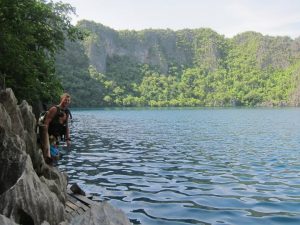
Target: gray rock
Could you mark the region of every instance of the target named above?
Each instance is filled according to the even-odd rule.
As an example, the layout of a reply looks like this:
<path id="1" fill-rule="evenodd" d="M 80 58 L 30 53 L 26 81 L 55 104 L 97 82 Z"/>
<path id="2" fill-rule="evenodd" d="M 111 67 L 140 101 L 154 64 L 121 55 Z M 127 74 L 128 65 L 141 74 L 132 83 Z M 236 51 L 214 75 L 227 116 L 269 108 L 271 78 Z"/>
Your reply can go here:
<path id="1" fill-rule="evenodd" d="M 39 169 L 41 168 L 42 156 L 41 154 L 38 154 L 36 129 L 36 122 L 34 114 L 32 112 L 32 108 L 26 101 L 22 101 L 21 105 L 19 105 L 20 111 L 22 115 L 23 119 L 24 134 L 24 138 L 26 146 L 26 152 L 30 155 L 33 165 L 34 168 L 38 174 L 40 174 L 40 170 Z"/>
<path id="2" fill-rule="evenodd" d="M 0 215 L 0 224 L 3 225 L 18 225 L 18 224 L 6 217 L 2 215 Z"/>
<path id="3" fill-rule="evenodd" d="M 4 128 L 6 128 L 6 130 L 11 132 L 11 127 L 12 127 L 11 123 L 11 119 L 4 106 L 2 105 L 4 104 L 0 104 L 0 126 Z"/>
<path id="4" fill-rule="evenodd" d="M 24 135 L 23 120 L 19 107 L 17 105 L 17 100 L 13 93 L 12 89 L 9 88 L 4 91 L 1 91 L 0 94 L 0 102 L 5 108 L 11 119 L 12 126 L 12 130 L 13 132 L 21 137 L 25 136 Z"/>
<path id="5" fill-rule="evenodd" d="M 101 203 L 93 205 L 90 209 L 83 214 L 75 217 L 72 219 L 69 225 L 100 225 L 98 224 L 105 225 L 128 225 L 132 224 L 130 222 L 123 212 L 119 209 L 114 208 L 113 206 L 106 202 Z"/>
<path id="6" fill-rule="evenodd" d="M 56 195 L 56 194 L 52 192 L 46 184 L 42 182 L 34 171 L 29 157 L 25 154 L 25 162 L 23 166 L 23 172 L 14 185 L 2 194 L 0 196 L 0 202 L 4 202 L 7 204 L 0 204 L 0 212 L 4 215 L 15 220 L 17 223 L 21 223 L 23 221 L 27 221 L 26 225 L 27 224 L 41 224 L 45 220 L 52 224 L 57 224 L 65 219 L 64 205 Z"/>
<path id="7" fill-rule="evenodd" d="M 0 187 L 0 213 L 17 223 L 32 224 L 40 224 L 45 221 L 51 224 L 58 224 L 65 219 L 65 212 L 66 192 L 67 180 L 66 175 L 61 173 L 55 168 L 50 167 L 45 164 L 40 151 L 36 143 L 35 126 L 35 119 L 30 107 L 24 100 L 19 107 L 17 101 L 11 89 L 7 89 L 0 92 Z M 34 159 L 34 168 L 31 159 Z"/>
<path id="8" fill-rule="evenodd" d="M 66 189 L 67 185 L 67 176 L 65 173 L 61 173 L 57 168 L 53 168 L 46 166 L 43 171 L 43 176 L 40 177 L 40 180 L 45 184 L 46 184 L 50 191 L 53 192 L 62 203 L 65 204 L 67 199 Z"/>
<path id="9" fill-rule="evenodd" d="M 78 194 L 85 196 L 86 196 L 86 193 L 81 189 L 77 183 L 73 184 L 70 188 L 70 189 L 73 193 Z"/>
<path id="10" fill-rule="evenodd" d="M 0 224 L 9 225 L 21 224 L 50 225 L 68 225 L 69 223 L 66 219 L 65 204 L 67 200 L 67 174 L 60 172 L 57 168 L 46 165 L 44 161 L 41 150 L 36 142 L 35 125 L 35 118 L 32 112 L 32 108 L 24 100 L 19 106 L 11 88 L 0 92 Z M 124 213 L 119 210 L 115 209 L 107 203 L 93 206 L 91 210 L 78 217 L 79 223 L 72 220 L 72 224 L 108 224 L 112 225 L 123 224 L 125 225 L 130 224 Z"/>

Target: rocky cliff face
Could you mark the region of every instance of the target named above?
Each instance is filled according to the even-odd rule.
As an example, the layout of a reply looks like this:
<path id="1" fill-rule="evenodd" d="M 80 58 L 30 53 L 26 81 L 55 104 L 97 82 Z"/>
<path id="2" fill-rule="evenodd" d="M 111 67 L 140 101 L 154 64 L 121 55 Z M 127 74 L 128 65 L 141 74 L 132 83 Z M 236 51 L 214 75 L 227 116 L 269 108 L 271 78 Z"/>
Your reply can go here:
<path id="1" fill-rule="evenodd" d="M 30 105 L 25 101 L 18 105 L 12 89 L 0 90 L 0 224 L 18 224 L 29 225 L 48 224 L 52 225 L 63 224 L 75 224 L 74 221 L 66 221 L 65 207 L 66 199 L 67 176 L 56 168 L 46 165 L 43 159 L 41 150 L 37 147 L 35 128 L 35 118 Z M 100 224 L 101 219 L 107 222 L 103 224 L 129 224 L 129 222 L 125 215 L 104 205 L 100 205 L 93 207 L 93 213 L 87 213 L 75 219 L 83 221 L 83 224 Z M 97 207 L 99 212 L 95 218 L 95 211 Z M 116 215 L 116 219 L 111 219 L 112 215 Z M 103 210 L 105 214 L 101 213 Z M 115 223 L 113 221 L 119 221 Z"/>
<path id="2" fill-rule="evenodd" d="M 300 50 L 299 39 L 293 40 L 288 37 L 279 37 L 263 36 L 262 34 L 254 32 L 245 32 L 237 35 L 231 39 L 227 39 L 210 29 L 205 28 L 197 29 L 187 29 L 175 31 L 169 29 L 163 30 L 158 30 L 148 29 L 140 31 L 117 31 L 98 23 L 90 21 L 85 20 L 78 22 L 78 26 L 86 31 L 90 34 L 83 42 L 91 64 L 100 72 L 105 73 L 107 69 L 107 61 L 115 56 L 122 57 L 128 57 L 133 61 L 139 63 L 146 64 L 158 67 L 162 73 L 166 73 L 170 65 L 174 64 L 188 66 L 186 67 L 199 66 L 213 70 L 217 69 L 220 65 L 226 63 L 228 53 L 236 48 L 239 49 L 245 49 L 245 55 L 254 54 L 257 66 L 261 69 L 274 68 L 285 69 L 291 64 L 291 60 L 299 58 Z"/>
<path id="3" fill-rule="evenodd" d="M 0 213 L 17 223 L 24 224 L 40 224 L 44 221 L 48 221 L 51 224 L 57 224 L 65 219 L 64 208 L 64 204 L 66 200 L 66 193 L 65 188 L 67 184 L 66 176 L 58 171 L 57 169 L 48 167 L 44 162 L 41 152 L 37 147 L 35 129 L 35 118 L 29 105 L 24 101 L 18 106 L 17 101 L 11 89 L 7 89 L 6 91 L 2 91 L 0 95 L 0 167 Z"/>
<path id="4" fill-rule="evenodd" d="M 299 39 L 293 40 L 290 38 L 285 36 L 279 37 L 281 36 L 274 37 L 268 36 L 264 36 L 260 33 L 250 32 L 245 32 L 235 36 L 232 40 L 234 44 L 231 49 L 231 51 L 235 49 L 243 49 L 245 54 L 249 58 L 253 56 L 256 57 L 254 61 L 259 69 L 265 70 L 269 68 L 278 69 L 284 69 L 290 66 L 293 61 L 299 59 L 300 50 Z"/>
<path id="5" fill-rule="evenodd" d="M 199 29 L 195 30 L 187 29 L 179 31 L 173 31 L 169 29 L 165 30 L 157 30 L 149 29 L 141 31 L 116 31 L 110 28 L 94 22 L 83 20 L 78 23 L 79 27 L 87 31 L 89 35 L 84 41 L 84 45 L 91 64 L 100 72 L 105 73 L 108 59 L 116 56 L 129 58 L 136 63 L 147 64 L 158 67 L 162 73 L 166 73 L 170 65 L 174 64 L 183 65 L 191 65 L 196 62 L 197 64 L 203 59 L 204 63 L 213 62 L 217 62 L 219 58 L 223 56 L 220 42 L 225 41 L 224 37 L 209 29 Z M 200 52 L 195 50 L 202 47 Z M 212 68 L 218 65 L 211 64 Z"/>

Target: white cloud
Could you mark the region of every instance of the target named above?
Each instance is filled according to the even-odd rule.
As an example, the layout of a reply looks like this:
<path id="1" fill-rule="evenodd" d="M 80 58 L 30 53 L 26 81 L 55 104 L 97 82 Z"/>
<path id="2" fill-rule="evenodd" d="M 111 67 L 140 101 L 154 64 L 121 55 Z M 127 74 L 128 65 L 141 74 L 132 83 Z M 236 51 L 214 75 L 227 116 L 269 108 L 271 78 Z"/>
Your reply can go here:
<path id="1" fill-rule="evenodd" d="M 281 35 L 295 37 L 300 36 L 300 0 L 150 0 L 69 0 L 61 0 L 67 2 L 77 8 L 77 12 L 79 16 L 75 21 L 82 19 L 93 20 L 115 29 L 133 29 L 138 30 L 150 28 L 170 28 L 176 30 L 186 28 L 196 28 L 207 27 L 211 28 L 219 33 L 229 37 L 248 30 L 259 32 L 265 35 Z"/>

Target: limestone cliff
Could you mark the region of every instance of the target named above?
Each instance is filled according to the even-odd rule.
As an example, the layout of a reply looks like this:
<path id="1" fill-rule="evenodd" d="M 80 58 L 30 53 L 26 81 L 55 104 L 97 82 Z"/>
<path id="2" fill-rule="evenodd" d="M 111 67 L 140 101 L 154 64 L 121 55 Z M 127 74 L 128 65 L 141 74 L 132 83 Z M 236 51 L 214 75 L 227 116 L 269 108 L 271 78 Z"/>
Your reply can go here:
<path id="1" fill-rule="evenodd" d="M 75 224 L 75 221 L 66 221 L 66 214 L 65 210 L 66 196 L 67 178 L 66 174 L 60 172 L 57 168 L 46 165 L 43 159 L 41 151 L 38 147 L 36 142 L 35 123 L 35 118 L 30 106 L 24 100 L 19 106 L 11 88 L 0 91 L 0 224 L 16 224 L 31 225 L 48 224 L 52 225 L 63 224 Z M 103 205 L 93 207 L 93 213 L 87 213 L 75 219 L 84 222 L 81 224 L 100 224 L 100 221 L 107 221 L 103 224 L 130 224 L 125 215 L 114 209 L 109 208 Z M 112 219 L 113 214 L 116 218 Z M 107 214 L 101 213 L 101 210 Z M 99 214 L 94 211 L 98 210 Z M 118 220 L 118 223 L 113 222 Z M 97 217 L 93 216 L 97 214 Z"/>
<path id="2" fill-rule="evenodd" d="M 131 31 L 127 30 L 117 31 L 98 23 L 92 21 L 82 20 L 76 25 L 84 30 L 89 34 L 84 41 L 85 50 L 91 64 L 100 72 L 105 73 L 110 59 L 114 57 L 127 57 L 138 63 L 146 64 L 158 67 L 162 73 L 166 73 L 172 64 L 183 65 L 188 67 L 195 66 L 200 66 L 214 70 L 222 64 L 226 63 L 228 54 L 233 50 L 245 49 L 248 58 L 254 53 L 258 68 L 265 69 L 269 67 L 276 68 L 286 68 L 291 64 L 291 60 L 299 58 L 300 46 L 299 38 L 294 40 L 288 37 L 279 37 L 263 36 L 262 34 L 254 32 L 245 32 L 237 35 L 233 38 L 229 39 L 208 28 L 190 29 L 186 29 L 175 31 L 168 29 L 162 30 L 147 29 L 140 31 Z"/>
<path id="3" fill-rule="evenodd" d="M 149 29 L 141 31 L 116 31 L 110 28 L 94 22 L 83 20 L 78 23 L 78 26 L 86 31 L 90 35 L 83 41 L 85 47 L 86 53 L 89 58 L 91 64 L 100 72 L 105 73 L 110 59 L 117 57 L 126 57 L 137 63 L 146 64 L 158 67 L 162 73 L 167 73 L 169 66 L 174 64 L 190 66 L 195 63 L 210 63 L 211 69 L 217 68 L 219 59 L 224 55 L 222 47 L 222 42 L 226 42 L 224 36 L 218 34 L 212 30 L 205 28 L 192 30 L 188 29 L 178 31 L 174 31 L 169 29 L 163 30 L 159 30 Z M 199 51 L 196 50 L 204 46 L 206 46 Z"/>

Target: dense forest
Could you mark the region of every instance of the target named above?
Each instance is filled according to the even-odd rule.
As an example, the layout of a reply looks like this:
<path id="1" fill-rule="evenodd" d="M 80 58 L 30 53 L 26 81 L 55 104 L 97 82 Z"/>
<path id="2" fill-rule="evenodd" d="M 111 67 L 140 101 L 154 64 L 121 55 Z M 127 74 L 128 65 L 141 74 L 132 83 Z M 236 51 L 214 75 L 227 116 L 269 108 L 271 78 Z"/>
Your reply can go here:
<path id="1" fill-rule="evenodd" d="M 50 102 L 57 101 L 59 96 L 63 91 L 61 83 L 55 73 L 55 57 L 58 51 L 63 49 L 66 40 L 70 40 L 75 41 L 83 38 L 81 31 L 70 23 L 70 15 L 74 13 L 74 8 L 68 4 L 48 2 L 43 0 L 0 0 L 0 88 L 7 87 L 12 88 L 19 101 L 25 99 L 32 105 L 36 106 L 43 102 Z"/>
<path id="2" fill-rule="evenodd" d="M 210 29 L 158 30 L 149 29 L 141 31 L 117 31 L 91 21 L 79 21 L 77 27 L 87 35 L 82 41 L 66 43 L 66 51 L 61 52 L 57 57 L 56 64 L 56 71 L 61 80 L 64 88 L 73 94 L 73 106 L 173 106 L 273 106 L 298 105 L 298 92 L 300 73 L 300 38 L 294 40 L 288 37 L 273 37 L 254 32 L 245 32 L 237 35 L 232 38 L 227 38 Z"/>
<path id="3" fill-rule="evenodd" d="M 117 31 L 98 23 L 82 20 L 74 27 L 70 21 L 70 16 L 75 10 L 71 5 L 43 0 L 0 0 L 0 87 L 12 87 L 19 100 L 25 99 L 31 104 L 57 102 L 60 94 L 65 90 L 72 95 L 72 107 L 131 106 L 269 106 L 300 105 L 300 38 L 264 36 L 255 32 L 245 32 L 228 39 L 208 28 L 188 29 L 174 31 L 169 29 L 163 30 L 148 29 L 140 31 L 127 30 Z"/>

